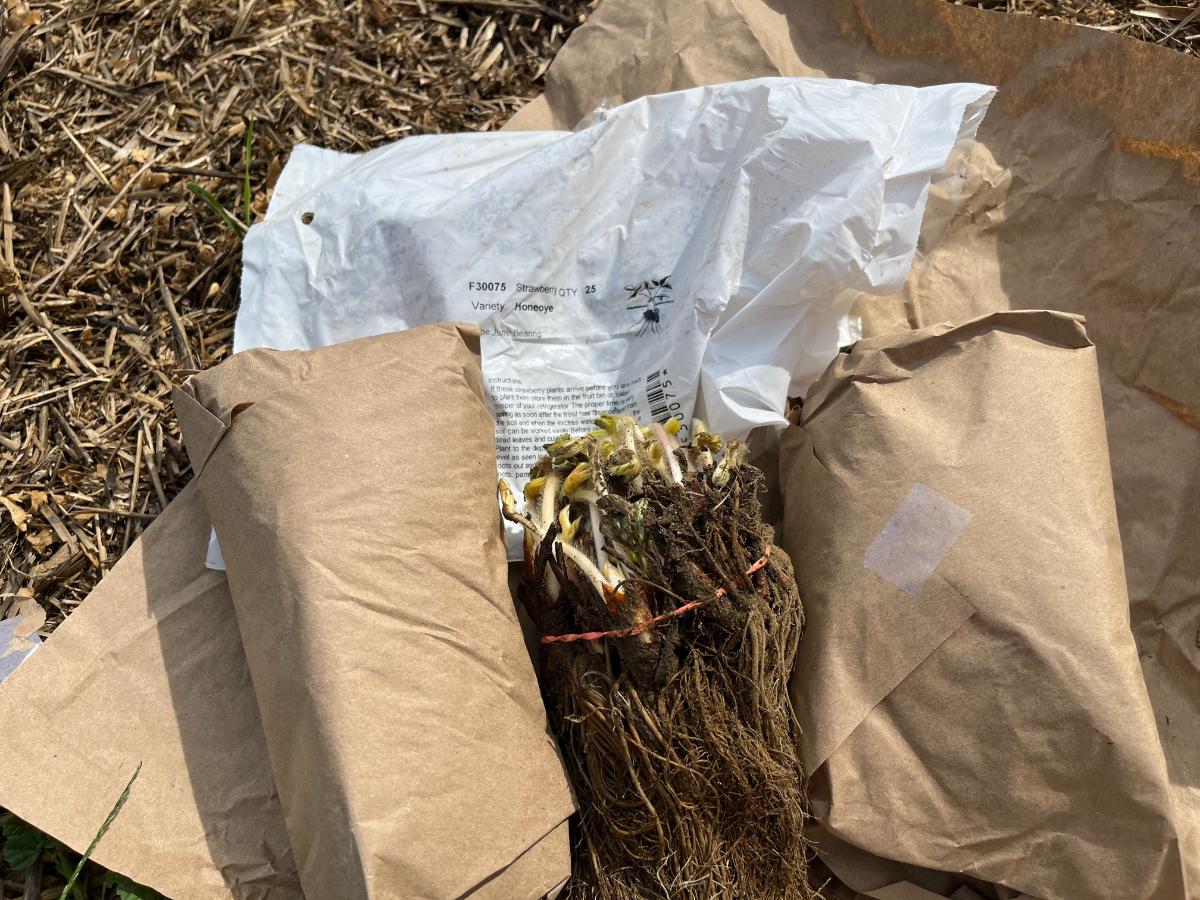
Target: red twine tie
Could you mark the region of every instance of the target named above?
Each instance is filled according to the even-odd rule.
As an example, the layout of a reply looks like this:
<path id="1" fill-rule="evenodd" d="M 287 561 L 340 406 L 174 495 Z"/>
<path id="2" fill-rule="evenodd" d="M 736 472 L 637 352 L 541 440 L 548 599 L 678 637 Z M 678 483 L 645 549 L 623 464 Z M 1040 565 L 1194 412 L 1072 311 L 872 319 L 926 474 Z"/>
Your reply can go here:
<path id="1" fill-rule="evenodd" d="M 604 631 L 548 636 L 542 636 L 539 641 L 544 644 L 573 642 L 583 640 L 594 640 L 635 636 L 651 629 L 671 619 L 694 609 L 704 604 L 707 600 L 698 600 L 689 602 L 667 613 L 657 616 L 641 624 L 627 628 Z M 769 545 L 762 556 L 744 572 L 748 576 L 754 574 L 767 564 L 771 549 Z M 727 588 L 719 587 L 711 599 L 717 599 L 727 594 Z"/>

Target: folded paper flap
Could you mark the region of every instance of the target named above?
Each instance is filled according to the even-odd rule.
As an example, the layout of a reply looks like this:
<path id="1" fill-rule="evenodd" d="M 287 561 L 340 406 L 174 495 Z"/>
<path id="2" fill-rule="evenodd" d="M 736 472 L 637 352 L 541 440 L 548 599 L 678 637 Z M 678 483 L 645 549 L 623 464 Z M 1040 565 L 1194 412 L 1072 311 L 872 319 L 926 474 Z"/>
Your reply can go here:
<path id="1" fill-rule="evenodd" d="M 188 435 L 185 446 L 193 472 L 200 474 L 229 425 L 229 421 L 223 421 L 203 405 L 195 396 L 192 380 L 196 376 L 191 376 L 186 380 L 172 389 L 172 400 L 182 433 Z"/>
<path id="2" fill-rule="evenodd" d="M 26 767 L 11 765 L 0 768 L 0 802 L 10 811 L 82 853 L 139 762 L 140 774 L 122 811 L 93 854 L 94 861 L 171 896 L 202 898 L 299 898 L 300 891 L 265 752 L 263 737 L 223 573 L 205 569 L 203 555 L 210 527 L 194 480 L 143 533 L 90 595 L 22 669 L 0 687 L 0 729 L 11 757 L 37 762 L 40 778 L 30 778 Z M 71 785 L 69 790 L 48 790 L 46 785 Z"/>
<path id="3" fill-rule="evenodd" d="M 396 336 L 384 334 L 333 345 L 327 353 L 312 358 L 303 351 L 283 351 L 252 349 L 236 354 L 217 367 L 191 376 L 173 390 L 172 396 L 193 471 L 201 472 L 238 413 L 266 396 L 332 372 L 350 370 L 361 372 L 372 366 L 398 362 Z M 413 353 L 426 341 L 448 342 L 447 351 L 457 344 L 478 359 L 480 352 L 479 326 L 460 323 L 443 323 L 412 330 L 402 341 L 403 353 Z M 468 376 L 476 393 L 482 398 L 483 390 L 481 378 Z M 269 392 L 253 391 L 253 400 L 247 400 L 249 385 L 270 386 Z M 230 385 L 239 385 L 237 390 L 230 390 Z"/>
<path id="4" fill-rule="evenodd" d="M 257 401 L 272 393 L 331 372 L 361 369 L 395 360 L 398 354 L 415 357 L 425 353 L 437 353 L 433 348 L 441 347 L 444 353 L 461 346 L 477 360 L 480 353 L 480 336 L 478 326 L 460 323 L 438 323 L 395 333 L 369 336 L 329 346 L 319 355 L 300 350 L 250 349 L 234 355 L 220 365 L 192 376 L 185 382 L 184 388 L 219 421 L 228 424 L 236 406 L 243 403 L 248 392 L 253 392 Z M 249 386 L 256 386 L 257 390 L 248 390 Z"/>
<path id="5" fill-rule="evenodd" d="M 897 381 L 909 378 L 922 366 L 938 359 L 957 345 L 997 332 L 1011 333 L 1061 349 L 1091 349 L 1093 345 L 1086 333 L 1084 317 L 1053 310 L 1015 310 L 991 313 L 959 324 L 941 323 L 917 330 L 868 337 L 841 349 L 826 374 L 814 384 L 806 396 L 800 421 L 804 425 L 826 405 L 831 403 L 854 382 L 876 382 Z"/>
<path id="6" fill-rule="evenodd" d="M 785 546 L 799 570 L 803 566 L 805 638 L 792 681 L 792 695 L 801 726 L 801 756 L 805 771 L 810 774 L 823 764 L 878 703 L 976 611 L 970 601 L 935 573 L 912 594 L 865 566 L 843 567 L 845 558 L 864 559 L 894 509 L 870 509 L 858 502 L 851 491 L 822 465 L 805 430 L 793 426 L 785 432 L 780 446 L 781 483 L 803 483 L 806 489 L 788 497 L 782 530 Z M 825 513 L 836 510 L 836 528 L 829 528 Z"/>
<path id="7" fill-rule="evenodd" d="M 822 769 L 831 782 L 824 824 L 859 848 L 913 865 L 967 874 L 1040 897 L 1130 897 L 1178 900 L 1183 896 L 1179 845 L 1166 790 L 1166 772 L 1137 674 L 1130 639 L 1100 624 L 1095 635 L 1042 634 L 1037 624 L 1053 617 L 1033 610 L 1003 617 L 980 610 L 886 698 Z"/>
<path id="8" fill-rule="evenodd" d="M 957 324 L 946 322 L 918 330 L 865 338 L 850 347 L 848 356 L 865 361 L 876 351 L 880 351 L 897 366 L 913 369 L 947 351 L 953 346 L 993 332 L 1006 332 L 1065 349 L 1086 349 L 1094 346 L 1087 335 L 1083 316 L 1046 309 L 1042 310 L 1015 310 L 994 312 Z M 862 361 L 856 368 L 861 371 Z"/>
<path id="9" fill-rule="evenodd" d="M 814 823 L 809 835 L 819 859 L 854 893 L 854 900 L 869 898 L 876 900 L 937 900 L 948 897 L 952 900 L 984 900 L 984 895 L 991 900 L 1019 900 L 1011 890 L 999 885 L 987 885 L 961 874 L 942 872 L 871 854 L 840 839 L 819 823 Z M 814 788 L 819 792 L 828 788 L 818 783 Z M 814 795 L 814 806 L 819 806 L 822 799 Z M 981 894 L 972 889 L 971 885 L 986 893 Z M 1026 896 L 1023 900 L 1037 900 Z"/>

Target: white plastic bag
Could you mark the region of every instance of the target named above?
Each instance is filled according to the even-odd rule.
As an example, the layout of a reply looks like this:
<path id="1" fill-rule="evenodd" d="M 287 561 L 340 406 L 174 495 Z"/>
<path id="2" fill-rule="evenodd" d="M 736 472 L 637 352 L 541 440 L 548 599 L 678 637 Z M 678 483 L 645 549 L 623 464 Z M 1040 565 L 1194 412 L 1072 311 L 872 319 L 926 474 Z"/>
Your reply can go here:
<path id="1" fill-rule="evenodd" d="M 984 85 L 958 84 L 918 88 L 821 79 L 767 78 L 646 97 L 596 114 L 577 131 L 417 136 L 356 156 L 298 146 L 282 173 L 267 214 L 245 237 L 242 295 L 233 348 L 303 349 L 449 319 L 481 323 L 485 374 L 496 415 L 500 473 L 519 484 L 544 443 L 563 432 L 585 428 L 598 411 L 634 411 L 644 419 L 680 418 L 686 426 L 699 409 L 714 430 L 740 437 L 759 425 L 783 426 L 786 399 L 801 392 L 853 332 L 845 317 L 858 293 L 890 294 L 900 290 L 911 264 L 931 179 L 940 174 L 956 144 L 970 143 L 994 92 Z"/>

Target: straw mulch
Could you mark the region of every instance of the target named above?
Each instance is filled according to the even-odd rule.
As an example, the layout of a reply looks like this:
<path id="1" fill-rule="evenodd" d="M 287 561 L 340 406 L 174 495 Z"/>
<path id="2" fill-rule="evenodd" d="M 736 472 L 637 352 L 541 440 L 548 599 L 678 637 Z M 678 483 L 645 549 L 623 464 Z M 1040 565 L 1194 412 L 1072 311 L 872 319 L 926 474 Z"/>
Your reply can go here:
<path id="1" fill-rule="evenodd" d="M 1032 15 L 1095 28 L 1162 45 L 1193 55 L 1200 55 L 1200 3 L 1195 0 L 1178 0 L 1174 3 L 1150 3 L 1137 0 L 1013 0 L 951 0 L 957 4 L 1020 15 Z"/>
<path id="2" fill-rule="evenodd" d="M 540 89 L 541 77 L 572 28 L 583 20 L 596 0 L 95 0 L 40 3 L 0 0 L 0 200 L 3 204 L 0 267 L 0 616 L 46 613 L 46 634 L 76 606 L 191 475 L 169 403 L 169 388 L 189 371 L 213 365 L 228 355 L 238 290 L 239 238 L 185 186 L 196 180 L 241 218 L 241 159 L 246 117 L 255 117 L 252 177 L 254 212 L 263 212 L 273 183 L 294 143 L 308 142 L 344 150 L 363 150 L 416 133 L 496 129 Z"/>

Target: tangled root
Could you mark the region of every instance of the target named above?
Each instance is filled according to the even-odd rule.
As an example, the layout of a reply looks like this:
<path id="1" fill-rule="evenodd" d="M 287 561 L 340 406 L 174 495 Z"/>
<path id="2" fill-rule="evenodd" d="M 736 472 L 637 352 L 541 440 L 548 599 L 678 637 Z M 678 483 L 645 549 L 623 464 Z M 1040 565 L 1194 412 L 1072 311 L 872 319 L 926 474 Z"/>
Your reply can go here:
<path id="1" fill-rule="evenodd" d="M 710 470 L 689 473 L 679 482 L 650 473 L 624 499 L 624 510 L 636 499 L 645 540 L 631 577 L 652 613 L 661 614 L 700 598 L 705 602 L 639 635 L 547 644 L 543 652 L 543 693 L 580 807 L 574 834 L 575 857 L 568 897 L 634 900 L 653 898 L 813 898 L 808 879 L 809 849 L 803 836 L 808 807 L 797 749 L 798 727 L 787 689 L 804 621 L 789 558 L 772 543 L 757 500 L 762 474 L 746 464 L 717 485 Z M 521 593 L 535 620 L 587 629 L 612 625 L 613 614 L 563 559 L 555 559 L 556 597 L 547 592 L 543 565 L 532 565 Z"/>

